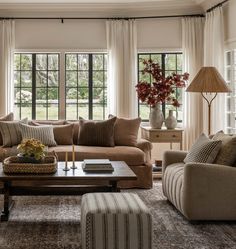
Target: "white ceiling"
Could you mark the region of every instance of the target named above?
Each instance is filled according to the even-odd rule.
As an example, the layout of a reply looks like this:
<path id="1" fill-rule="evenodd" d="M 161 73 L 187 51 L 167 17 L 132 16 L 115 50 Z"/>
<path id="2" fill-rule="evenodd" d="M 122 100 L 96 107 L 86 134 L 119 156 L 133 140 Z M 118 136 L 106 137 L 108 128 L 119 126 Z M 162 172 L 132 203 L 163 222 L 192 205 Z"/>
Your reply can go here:
<path id="1" fill-rule="evenodd" d="M 132 16 L 157 15 L 170 15 L 195 14 L 204 13 L 204 10 L 221 1 L 222 0 L 0 0 L 0 16 L 10 16 L 41 15 L 48 15 L 54 13 L 54 15 L 59 15 L 64 17 L 73 15 L 80 16 L 121 16 L 119 17 Z"/>

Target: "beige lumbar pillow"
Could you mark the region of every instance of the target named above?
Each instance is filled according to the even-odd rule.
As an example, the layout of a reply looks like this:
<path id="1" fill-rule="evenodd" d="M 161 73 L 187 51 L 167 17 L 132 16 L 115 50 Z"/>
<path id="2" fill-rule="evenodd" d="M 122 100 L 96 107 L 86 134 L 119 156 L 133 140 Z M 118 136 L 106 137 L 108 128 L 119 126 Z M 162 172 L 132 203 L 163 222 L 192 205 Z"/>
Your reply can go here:
<path id="1" fill-rule="evenodd" d="M 200 136 L 192 146 L 190 150 L 184 160 L 185 163 L 195 162 L 202 163 L 213 163 L 221 148 L 222 142 L 223 141 L 217 140 L 212 140 L 208 138 L 205 134 L 201 134 Z"/>
<path id="2" fill-rule="evenodd" d="M 138 132 L 141 122 L 141 118 L 129 119 L 121 118 L 117 118 L 115 124 L 114 131 L 114 135 L 115 145 L 126 146 L 137 146 L 137 142 Z M 114 116 L 110 114 L 109 117 L 109 118 L 114 117 Z"/>
<path id="3" fill-rule="evenodd" d="M 221 132 L 217 132 L 212 139 L 215 140 L 220 140 L 222 141 L 222 145 L 220 151 L 215 160 L 214 163 L 217 164 L 232 166 L 233 166 L 236 161 L 236 135 L 232 135 L 226 134 L 225 135 L 223 131 L 219 131 Z"/>
<path id="4" fill-rule="evenodd" d="M 54 140 L 53 126 L 51 125 L 45 126 L 47 125 L 41 126 L 32 126 L 24 124 L 20 124 L 20 129 L 22 137 L 22 139 L 27 139 L 32 138 L 40 140 L 44 145 L 49 146 L 55 146 L 57 145 L 55 139 Z"/>

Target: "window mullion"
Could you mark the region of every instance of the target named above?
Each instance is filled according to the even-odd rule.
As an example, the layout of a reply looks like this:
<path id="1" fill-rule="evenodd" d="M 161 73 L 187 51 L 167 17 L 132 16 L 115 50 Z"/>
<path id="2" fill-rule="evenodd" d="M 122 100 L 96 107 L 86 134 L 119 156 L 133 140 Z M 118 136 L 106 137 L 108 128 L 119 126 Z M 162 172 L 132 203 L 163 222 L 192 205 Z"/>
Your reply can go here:
<path id="1" fill-rule="evenodd" d="M 165 77 L 165 68 L 166 70 L 165 65 L 166 54 L 162 54 L 162 59 L 161 57 L 162 62 L 160 63 L 162 63 L 161 67 L 162 69 L 163 77 Z M 165 103 L 162 103 L 162 111 L 165 119 L 166 113 L 165 112 L 166 108 Z"/>
<path id="2" fill-rule="evenodd" d="M 32 119 L 36 119 L 36 54 L 32 54 Z"/>
<path id="3" fill-rule="evenodd" d="M 89 119 L 93 119 L 93 55 L 91 54 L 89 54 L 89 83 L 88 81 L 89 85 Z"/>
<path id="4" fill-rule="evenodd" d="M 66 77 L 65 62 L 65 54 L 64 52 L 59 54 L 59 70 L 60 68 L 59 75 L 59 119 L 66 119 L 66 86 L 65 81 Z"/>

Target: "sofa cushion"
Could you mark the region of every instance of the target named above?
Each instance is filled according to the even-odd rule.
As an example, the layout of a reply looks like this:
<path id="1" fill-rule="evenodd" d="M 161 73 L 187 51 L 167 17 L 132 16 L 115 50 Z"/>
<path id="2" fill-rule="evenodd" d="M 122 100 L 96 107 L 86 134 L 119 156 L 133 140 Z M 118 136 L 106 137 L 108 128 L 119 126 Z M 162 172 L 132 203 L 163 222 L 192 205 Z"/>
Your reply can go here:
<path id="1" fill-rule="evenodd" d="M 95 146 L 103 146 L 107 147 L 114 146 L 114 126 L 116 119 L 116 117 L 103 121 L 99 121 L 85 120 L 83 119 L 79 120 L 79 126 L 80 124 L 79 131 L 78 144 L 80 145 Z"/>
<path id="2" fill-rule="evenodd" d="M 129 119 L 121 118 L 117 118 L 115 123 L 114 130 L 114 137 L 115 145 L 128 146 L 137 146 L 137 142 L 138 132 L 141 122 L 141 118 Z M 114 117 L 114 116 L 110 114 L 109 117 L 110 118 Z"/>
<path id="3" fill-rule="evenodd" d="M 13 121 L 14 119 L 14 114 L 13 113 L 9 113 L 8 115 L 1 117 L 0 116 L 0 121 Z M 3 145 L 3 139 L 0 131 L 0 146 Z"/>
<path id="4" fill-rule="evenodd" d="M 0 130 L 3 140 L 3 147 L 10 147 L 16 145 L 17 145 L 21 142 L 22 138 L 21 132 L 20 129 L 20 124 L 24 124 L 23 123 L 27 124 L 28 120 L 26 117 L 25 119 L 24 119 L 20 121 L 0 121 Z"/>
<path id="5" fill-rule="evenodd" d="M 193 162 L 206 163 L 213 163 L 221 148 L 222 142 L 223 141 L 217 140 L 212 140 L 208 138 L 205 134 L 201 134 L 200 136 L 192 146 L 189 151 L 187 155 L 184 160 L 185 163 Z"/>
<path id="6" fill-rule="evenodd" d="M 33 126 L 22 124 L 20 124 L 20 129 L 22 137 L 22 139 L 33 138 L 40 140 L 44 145 L 49 146 L 55 146 L 57 145 L 55 140 L 54 138 L 53 127 L 52 125 L 36 126 L 35 127 Z"/>
<path id="7" fill-rule="evenodd" d="M 220 140 L 222 141 L 222 145 L 220 151 L 215 160 L 214 163 L 224 165 L 233 166 L 236 160 L 236 135 L 233 135 L 225 134 L 222 130 L 214 135 L 213 140 Z"/>
<path id="8" fill-rule="evenodd" d="M 57 144 L 62 145 L 72 145 L 73 143 L 73 129 L 74 125 L 72 124 L 64 124 L 60 125 L 59 122 L 57 123 L 53 123 L 53 128 L 54 138 Z M 47 124 L 43 123 L 40 123 L 31 121 L 31 124 L 35 126 L 44 126 Z"/>
<path id="9" fill-rule="evenodd" d="M 80 125 L 79 127 L 79 121 L 66 121 L 66 124 L 73 124 L 73 142 L 74 144 L 78 144 L 79 130 Z"/>
<path id="10" fill-rule="evenodd" d="M 164 172 L 162 183 L 163 191 L 166 197 L 174 204 L 176 208 L 183 212 L 182 200 L 183 192 L 184 167 L 186 165 L 183 163 L 176 163 L 172 164 L 167 166 L 169 167 L 166 167 L 165 174 Z"/>
<path id="11" fill-rule="evenodd" d="M 43 125 L 62 125 L 66 124 L 66 121 L 64 120 L 33 120 L 28 123 L 31 125 L 36 125 L 34 126 Z"/>
<path id="12" fill-rule="evenodd" d="M 66 125 L 57 125 L 53 126 L 53 131 L 55 140 L 58 145 L 72 145 L 73 143 L 73 124 L 68 124 Z"/>
<path id="13" fill-rule="evenodd" d="M 133 166 L 139 166 L 144 164 L 145 162 L 145 153 L 141 150 L 139 148 L 133 147 L 124 146 L 106 147 L 84 146 L 77 146 L 76 144 L 75 149 L 75 156 L 77 161 L 81 161 L 85 159 L 108 159 L 116 161 L 125 161 L 128 165 Z M 69 160 L 71 160 L 72 150 L 72 146 L 62 146 L 58 145 L 60 146 L 48 148 L 49 152 L 55 151 L 57 154 L 60 161 L 64 161 L 65 159 L 65 152 L 69 152 Z"/>

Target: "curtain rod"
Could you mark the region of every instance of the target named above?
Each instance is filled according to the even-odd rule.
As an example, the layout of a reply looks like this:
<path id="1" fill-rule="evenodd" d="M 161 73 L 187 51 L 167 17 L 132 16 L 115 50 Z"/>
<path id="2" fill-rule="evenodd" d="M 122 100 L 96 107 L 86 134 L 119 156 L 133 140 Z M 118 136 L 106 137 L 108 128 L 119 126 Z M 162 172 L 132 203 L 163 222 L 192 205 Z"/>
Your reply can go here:
<path id="1" fill-rule="evenodd" d="M 6 20 L 10 19 L 19 20 L 61 20 L 62 24 L 64 20 L 120 20 L 139 19 L 153 19 L 169 18 L 188 17 L 204 17 L 204 15 L 202 14 L 193 14 L 191 15 L 177 15 L 159 16 L 152 16 L 134 17 L 0 17 L 0 20 Z"/>
<path id="2" fill-rule="evenodd" d="M 230 0 L 225 0 L 221 2 L 212 7 L 205 11 L 207 12 L 207 13 L 212 11 L 218 7 L 222 6 L 224 4 Z"/>

